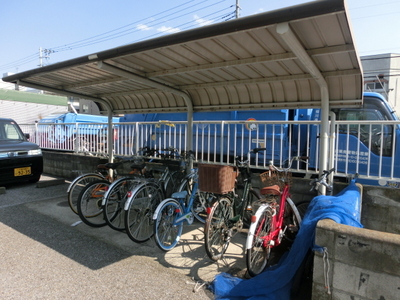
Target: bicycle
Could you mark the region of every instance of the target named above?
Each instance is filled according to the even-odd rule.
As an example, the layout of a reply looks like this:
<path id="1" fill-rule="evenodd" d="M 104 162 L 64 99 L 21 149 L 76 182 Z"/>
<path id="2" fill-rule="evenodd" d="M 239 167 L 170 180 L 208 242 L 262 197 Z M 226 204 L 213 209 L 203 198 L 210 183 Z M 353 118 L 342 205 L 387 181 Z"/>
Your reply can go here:
<path id="1" fill-rule="evenodd" d="M 179 154 L 176 149 L 166 149 L 169 153 L 161 157 L 169 158 L 164 160 L 159 163 L 152 162 L 146 163 L 146 169 L 154 174 L 153 178 L 146 178 L 131 191 L 129 196 L 124 205 L 125 217 L 124 222 L 125 226 L 125 230 L 130 239 L 135 242 L 140 243 L 147 241 L 153 236 L 153 215 L 155 210 L 162 200 L 171 195 L 179 185 L 183 177 L 184 171 L 181 162 L 175 163 L 175 161 L 167 160 L 174 157 L 182 158 Z M 178 168 L 180 170 L 173 171 L 171 170 Z"/>
<path id="2" fill-rule="evenodd" d="M 193 169 L 186 180 L 181 185 L 178 192 L 173 193 L 171 197 L 164 200 L 157 207 L 153 216 L 154 224 L 154 234 L 156 243 L 159 248 L 164 251 L 168 251 L 174 248 L 178 243 L 182 234 L 183 226 L 185 222 L 189 225 L 193 223 L 195 218 L 204 224 L 205 220 L 203 214 L 207 209 L 208 205 L 214 197 L 212 193 L 202 192 L 198 189 L 198 174 L 197 169 Z M 190 193 L 187 188 L 188 186 L 192 187 Z"/>
<path id="3" fill-rule="evenodd" d="M 72 211 L 76 214 L 78 214 L 77 203 L 80 194 L 83 188 L 92 182 L 102 180 L 112 181 L 109 170 L 112 169 L 113 171 L 113 177 L 117 177 L 116 167 L 115 165 L 105 164 L 98 164 L 96 172 L 83 174 L 75 178 L 70 184 L 67 189 L 67 195 L 68 203 Z"/>
<path id="4" fill-rule="evenodd" d="M 124 177 L 119 178 L 112 183 L 108 188 L 102 200 L 101 206 L 103 209 L 103 215 L 105 223 L 111 228 L 118 231 L 122 231 L 125 230 L 125 222 L 124 224 L 125 216 L 124 205 L 130 195 L 130 193 L 136 186 L 142 182 L 143 178 L 149 176 L 146 172 L 145 163 L 143 159 L 135 161 L 131 168 L 137 171 L 134 173 Z"/>
<path id="5" fill-rule="evenodd" d="M 78 214 L 82 221 L 86 224 L 93 227 L 101 227 L 107 225 L 107 222 L 104 217 L 103 209 L 104 205 L 103 201 L 108 190 L 117 179 L 118 181 L 117 167 L 125 163 L 134 161 L 138 159 L 136 155 L 134 158 L 123 158 L 123 160 L 119 162 L 105 164 L 105 167 L 113 170 L 114 175 L 110 180 L 102 179 L 92 180 L 82 188 L 77 200 L 77 208 Z M 134 165 L 130 165 L 131 169 L 129 177 L 135 176 L 139 176 L 142 166 L 133 164 Z M 114 216 L 109 216 L 110 220 Z M 145 152 L 147 156 L 148 151 Z"/>
<path id="6" fill-rule="evenodd" d="M 101 180 L 112 182 L 119 177 L 117 170 L 117 167 L 121 165 L 122 163 L 131 161 L 131 158 L 127 159 L 122 157 L 116 157 L 117 159 L 121 159 L 122 161 L 113 163 L 99 164 L 96 171 L 92 173 L 87 173 L 79 176 L 74 179 L 70 184 L 67 189 L 67 195 L 68 203 L 72 211 L 76 214 L 78 214 L 77 203 L 79 197 L 83 189 L 90 183 Z M 140 149 L 144 158 L 154 154 L 155 150 L 145 147 Z M 113 175 L 111 176 L 110 172 L 111 170 Z"/>
<path id="7" fill-rule="evenodd" d="M 270 170 L 260 175 L 265 179 L 270 180 L 268 185 L 259 191 L 265 197 L 259 201 L 259 205 L 251 219 L 251 225 L 250 225 L 246 242 L 246 261 L 248 274 L 253 277 L 261 273 L 266 267 L 270 266 L 271 254 L 271 250 L 279 246 L 284 238 L 292 243 L 301 225 L 302 218 L 308 205 L 308 202 L 299 203 L 298 209 L 290 197 L 290 180 L 291 174 L 289 170 L 294 161 L 306 162 L 307 157 L 294 156 L 289 160 L 288 168 L 277 168 L 271 160 L 269 167 Z"/>
<path id="8" fill-rule="evenodd" d="M 208 210 L 208 214 L 206 220 L 204 229 L 205 243 L 205 249 L 208 256 L 211 260 L 216 261 L 222 258 L 228 247 L 231 240 L 234 235 L 242 230 L 245 216 L 254 201 L 260 199 L 260 195 L 252 188 L 250 165 L 249 161 L 251 153 L 255 154 L 267 148 L 255 148 L 248 153 L 248 159 L 243 161 L 237 157 L 235 158 L 236 174 L 239 173 L 244 183 L 242 195 L 240 196 L 235 193 L 235 182 L 236 176 L 234 176 L 231 187 L 231 191 L 225 190 L 216 191 L 214 187 L 201 186 L 199 190 L 204 191 L 214 192 L 216 199 L 215 203 Z M 212 172 L 218 176 L 223 177 L 230 174 L 217 173 L 217 170 L 211 170 L 206 178 L 212 182 L 218 182 L 220 178 L 212 178 Z M 203 185 L 202 181 L 204 177 L 200 176 L 200 183 Z M 230 166 L 224 166 L 225 169 Z"/>

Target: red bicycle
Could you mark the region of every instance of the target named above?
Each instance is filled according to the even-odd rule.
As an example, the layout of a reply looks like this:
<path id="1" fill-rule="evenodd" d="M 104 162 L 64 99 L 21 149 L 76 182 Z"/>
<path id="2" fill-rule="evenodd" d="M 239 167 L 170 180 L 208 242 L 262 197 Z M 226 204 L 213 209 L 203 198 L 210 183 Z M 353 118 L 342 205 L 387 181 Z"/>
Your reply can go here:
<path id="1" fill-rule="evenodd" d="M 306 162 L 307 157 L 301 157 L 297 156 L 291 158 L 287 168 L 279 168 L 275 166 L 270 161 L 269 171 L 260 175 L 263 182 L 267 181 L 267 186 L 261 189 L 260 193 L 263 197 L 253 211 L 257 211 L 252 217 L 246 243 L 246 257 L 247 269 L 250 276 L 255 276 L 262 272 L 265 268 L 271 265 L 271 250 L 281 244 L 284 238 L 292 243 L 301 225 L 301 218 L 308 206 L 308 202 L 303 202 L 296 207 L 290 196 L 290 188 L 291 174 L 289 170 L 294 161 Z"/>

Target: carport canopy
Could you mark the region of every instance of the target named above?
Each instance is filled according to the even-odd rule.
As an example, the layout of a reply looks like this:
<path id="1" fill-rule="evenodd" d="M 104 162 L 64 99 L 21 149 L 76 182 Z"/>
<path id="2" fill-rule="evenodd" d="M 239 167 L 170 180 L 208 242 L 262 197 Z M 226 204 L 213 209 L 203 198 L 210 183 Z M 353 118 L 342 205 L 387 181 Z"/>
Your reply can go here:
<path id="1" fill-rule="evenodd" d="M 188 119 L 191 123 L 193 111 L 244 110 L 302 108 L 322 108 L 322 120 L 327 122 L 329 108 L 362 105 L 363 78 L 360 61 L 355 48 L 345 0 L 321 0 L 254 15 L 139 42 L 84 56 L 5 77 L 3 80 L 25 86 L 94 101 L 100 106 L 100 110 L 109 114 L 169 112 L 188 112 Z M 322 124 L 321 147 L 324 148 L 324 132 L 328 132 L 328 123 Z"/>

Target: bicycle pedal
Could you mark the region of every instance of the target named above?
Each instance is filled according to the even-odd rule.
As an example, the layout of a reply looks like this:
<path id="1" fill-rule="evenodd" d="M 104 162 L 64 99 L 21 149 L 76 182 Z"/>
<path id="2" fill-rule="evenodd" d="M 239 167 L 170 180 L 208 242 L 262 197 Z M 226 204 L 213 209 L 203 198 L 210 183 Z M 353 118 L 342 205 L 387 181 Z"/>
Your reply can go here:
<path id="1" fill-rule="evenodd" d="M 288 226 L 288 230 L 293 233 L 297 232 L 299 231 L 299 227 L 295 225 L 292 224 Z"/>

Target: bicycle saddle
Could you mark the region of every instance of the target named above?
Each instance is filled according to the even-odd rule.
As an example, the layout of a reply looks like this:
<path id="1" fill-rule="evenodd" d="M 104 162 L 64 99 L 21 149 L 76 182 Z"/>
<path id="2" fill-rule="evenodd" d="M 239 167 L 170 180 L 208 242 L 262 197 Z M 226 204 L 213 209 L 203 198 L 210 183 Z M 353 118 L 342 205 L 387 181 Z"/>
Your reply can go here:
<path id="1" fill-rule="evenodd" d="M 275 185 L 271 186 L 265 187 L 260 190 L 260 193 L 263 195 L 279 195 L 281 194 L 280 187 L 278 185 Z"/>

